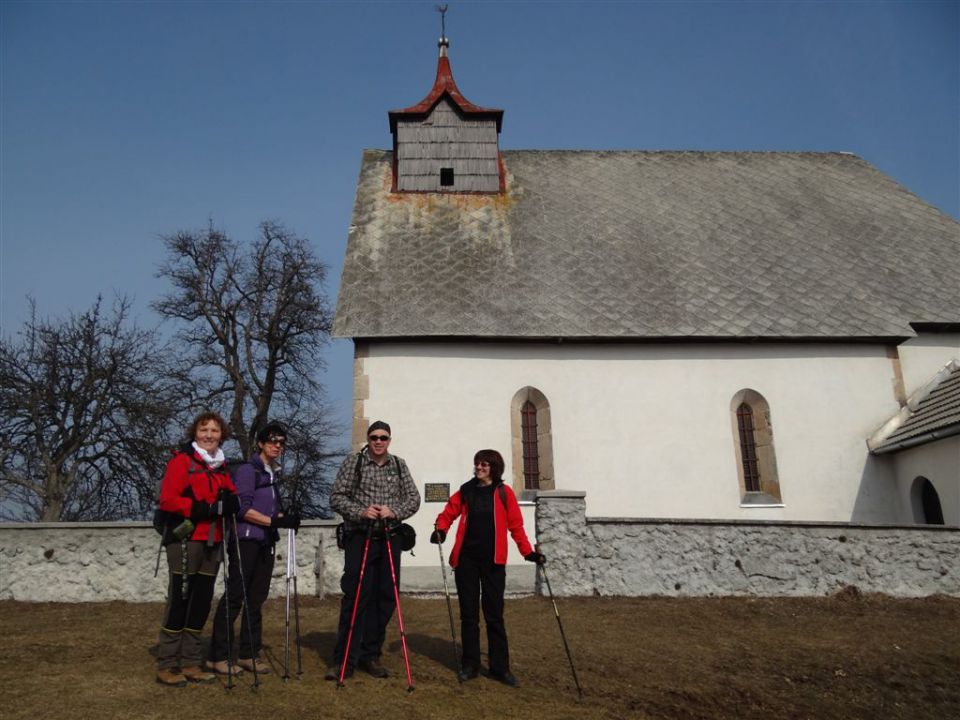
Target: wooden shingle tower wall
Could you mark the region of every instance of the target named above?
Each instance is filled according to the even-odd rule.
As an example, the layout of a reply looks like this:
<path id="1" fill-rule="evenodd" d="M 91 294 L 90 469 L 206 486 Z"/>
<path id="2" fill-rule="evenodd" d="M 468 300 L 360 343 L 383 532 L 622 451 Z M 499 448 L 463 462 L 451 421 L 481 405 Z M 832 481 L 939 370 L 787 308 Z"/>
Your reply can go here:
<path id="1" fill-rule="evenodd" d="M 422 101 L 408 108 L 388 112 L 393 140 L 393 190 L 400 192 L 465 192 L 496 193 L 502 190 L 502 174 L 498 142 L 503 110 L 484 108 L 468 102 L 457 87 L 453 77 L 448 56 L 449 41 L 444 37 L 439 40 L 439 55 L 436 79 L 432 89 Z"/>

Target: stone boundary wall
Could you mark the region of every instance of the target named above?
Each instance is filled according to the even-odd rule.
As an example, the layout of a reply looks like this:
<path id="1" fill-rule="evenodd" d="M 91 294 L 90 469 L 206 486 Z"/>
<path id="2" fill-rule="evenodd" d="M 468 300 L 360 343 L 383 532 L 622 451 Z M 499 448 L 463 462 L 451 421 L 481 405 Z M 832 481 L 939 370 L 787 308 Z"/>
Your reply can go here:
<path id="1" fill-rule="evenodd" d="M 908 597 L 942 594 L 960 597 L 960 528 L 939 526 L 873 526 L 838 523 L 592 518 L 585 516 L 585 492 L 550 491 L 537 494 L 537 537 L 548 560 L 547 568 L 554 595 L 647 596 L 825 596 L 852 585 L 861 591 Z"/>
<path id="2" fill-rule="evenodd" d="M 908 597 L 942 594 L 960 597 L 960 528 L 937 526 L 871 526 L 834 523 L 646 519 L 626 518 L 586 518 L 585 492 L 544 491 L 537 496 L 536 534 L 546 556 L 551 587 L 556 595 L 646 596 L 823 596 L 853 585 L 861 591 Z M 166 562 L 161 558 L 159 575 L 154 577 L 159 539 L 149 522 L 104 522 L 100 523 L 0 523 L 0 600 L 84 602 L 93 601 L 163 602 L 166 595 Z M 297 537 L 297 575 L 300 595 L 321 597 L 327 592 L 338 595 L 343 558 L 334 539 L 335 520 L 305 521 Z M 405 593 L 441 593 L 443 585 L 439 567 L 403 567 L 402 583 Z M 534 582 L 533 566 L 524 562 L 508 571 L 510 595 L 546 591 L 541 582 Z M 285 593 L 286 540 L 281 537 L 270 596 L 281 596 Z M 426 538 L 418 538 L 417 551 L 429 552 Z"/>
<path id="3" fill-rule="evenodd" d="M 0 600 L 83 602 L 117 600 L 132 602 L 164 602 L 166 597 L 167 573 L 165 557 L 161 557 L 159 573 L 154 577 L 160 538 L 149 522 L 99 522 L 92 523 L 0 523 Z M 325 587 L 338 591 L 343 559 L 334 539 L 335 520 L 304 521 L 297 537 L 297 586 L 301 596 L 322 596 Z M 281 531 L 270 596 L 285 595 L 286 553 L 286 531 Z M 217 590 L 218 597 L 221 589 L 219 580 Z"/>

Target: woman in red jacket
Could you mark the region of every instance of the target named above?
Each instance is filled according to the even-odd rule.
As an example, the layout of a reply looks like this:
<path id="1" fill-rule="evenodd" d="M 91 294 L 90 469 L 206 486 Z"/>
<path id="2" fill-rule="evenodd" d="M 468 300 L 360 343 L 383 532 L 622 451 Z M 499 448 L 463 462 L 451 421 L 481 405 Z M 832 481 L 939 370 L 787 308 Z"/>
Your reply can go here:
<path id="1" fill-rule="evenodd" d="M 181 687 L 189 682 L 211 682 L 217 677 L 201 668 L 204 648 L 200 636 L 209 612 L 219 565 L 223 535 L 223 518 L 235 515 L 240 505 L 226 466 L 221 444 L 228 436 L 228 427 L 217 413 L 205 412 L 197 417 L 187 431 L 193 441 L 183 446 L 168 463 L 160 489 L 159 509 L 167 513 L 168 521 L 164 537 L 169 573 L 167 606 L 159 635 L 157 658 L 157 681 L 164 685 Z"/>
<path id="2" fill-rule="evenodd" d="M 533 549 L 524 530 L 521 512 L 512 489 L 503 484 L 504 461 L 499 452 L 491 449 L 477 451 L 474 460 L 475 475 L 452 496 L 438 517 L 430 541 L 441 544 L 455 519 L 460 517 L 455 543 L 450 555 L 450 564 L 454 569 L 460 608 L 463 661 L 459 677 L 462 682 L 478 676 L 480 660 L 479 611 L 482 606 L 487 632 L 490 677 L 514 688 L 519 684 L 510 670 L 507 640 L 503 617 L 508 530 L 526 560 L 540 564 L 546 561 L 544 556 Z"/>

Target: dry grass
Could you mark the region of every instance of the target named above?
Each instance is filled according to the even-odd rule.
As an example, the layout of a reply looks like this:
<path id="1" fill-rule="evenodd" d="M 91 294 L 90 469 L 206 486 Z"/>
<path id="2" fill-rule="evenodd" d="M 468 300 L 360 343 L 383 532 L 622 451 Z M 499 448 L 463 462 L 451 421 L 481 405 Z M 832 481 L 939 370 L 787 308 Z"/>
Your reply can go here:
<path id="1" fill-rule="evenodd" d="M 321 678 L 333 644 L 337 599 L 301 601 L 304 677 L 284 683 L 276 674 L 265 677 L 258 692 L 251 692 L 249 673 L 229 692 L 220 685 L 168 689 L 155 684 L 152 654 L 162 608 L 155 604 L 52 604 L 0 603 L 0 632 L 5 641 L 0 662 L 4 718 L 256 718 L 402 718 L 659 718 L 668 719 L 835 718 L 960 718 L 960 598 L 909 600 L 844 595 L 826 599 L 558 599 L 585 695 L 578 703 L 549 599 L 533 598 L 507 600 L 507 620 L 513 668 L 523 686 L 513 691 L 483 676 L 461 687 L 455 680 L 446 606 L 442 599 L 403 598 L 416 692 L 407 693 L 395 620 L 390 629 L 384 662 L 393 672 L 388 680 L 377 680 L 358 673 L 341 691 Z M 267 652 L 279 669 L 283 653 L 283 603 L 271 600 L 265 610 Z"/>

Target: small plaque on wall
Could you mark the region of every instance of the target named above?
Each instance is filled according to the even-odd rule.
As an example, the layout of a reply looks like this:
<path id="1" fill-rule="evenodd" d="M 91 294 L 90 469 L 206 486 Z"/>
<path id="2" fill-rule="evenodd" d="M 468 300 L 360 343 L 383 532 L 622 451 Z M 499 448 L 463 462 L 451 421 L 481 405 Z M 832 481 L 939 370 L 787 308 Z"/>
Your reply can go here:
<path id="1" fill-rule="evenodd" d="M 424 488 L 424 502 L 446 502 L 449 498 L 449 483 L 425 483 Z"/>

